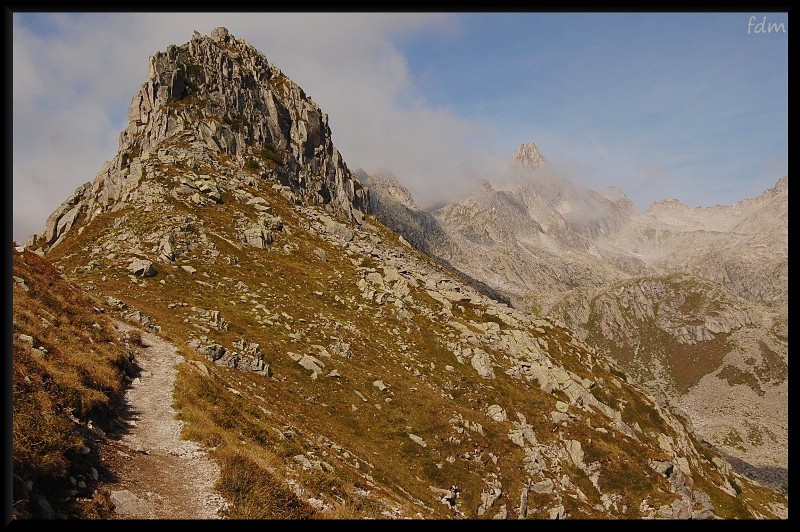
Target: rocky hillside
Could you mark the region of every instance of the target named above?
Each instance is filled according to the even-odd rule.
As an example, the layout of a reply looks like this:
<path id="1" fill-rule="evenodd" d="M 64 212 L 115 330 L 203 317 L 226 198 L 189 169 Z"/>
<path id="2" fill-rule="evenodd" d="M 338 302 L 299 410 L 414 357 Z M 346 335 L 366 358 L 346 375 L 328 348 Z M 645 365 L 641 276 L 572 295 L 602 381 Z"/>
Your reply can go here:
<path id="1" fill-rule="evenodd" d="M 403 219 L 431 218 L 425 227 L 435 227 L 435 247 L 417 243 L 420 234 L 397 220 L 400 210 L 387 198 L 396 187 L 372 186 L 374 216 L 402 234 L 410 233 L 417 248 L 436 254 L 443 249 L 450 264 L 508 297 L 515 307 L 547 316 L 576 332 L 583 340 L 617 358 L 629 373 L 661 397 L 687 409 L 702 436 L 733 457 L 740 469 L 775 487 L 785 487 L 788 480 L 786 376 L 783 370 L 762 379 L 755 368 L 767 351 L 779 368 L 788 365 L 788 177 L 760 196 L 731 205 L 692 209 L 674 199 L 654 204 L 643 213 L 617 188 L 598 193 L 576 186 L 553 169 L 531 142 L 520 147 L 510 164 L 511 174 L 502 176 L 496 185 L 486 181 L 481 190 L 464 200 L 422 215 L 403 207 Z M 387 179 L 375 175 L 372 182 Z"/>
<path id="2" fill-rule="evenodd" d="M 187 437 L 203 444 L 221 467 L 217 488 L 229 503 L 227 518 L 317 517 L 322 518 L 741 518 L 786 516 L 786 496 L 753 483 L 697 439 L 684 418 L 631 384 L 618 364 L 561 327 L 485 296 L 364 211 L 370 198 L 333 149 L 324 118 L 306 96 L 247 44 L 220 28 L 152 58 L 150 78 L 132 104 L 131 123 L 122 137 L 120 152 L 92 184 L 81 189 L 50 218 L 46 234 L 31 243 L 86 290 L 120 308 L 179 347 L 187 362 L 180 364 L 173 397 Z M 235 104 L 254 112 L 254 125 L 245 114 L 237 130 L 224 122 Z M 140 153 L 123 154 L 130 146 L 141 146 Z"/>
<path id="3" fill-rule="evenodd" d="M 607 288 L 575 290 L 553 309 L 552 316 L 577 334 L 581 339 L 614 355 L 637 382 L 641 383 L 656 397 L 679 404 L 687 411 L 697 431 L 732 458 L 739 469 L 767 485 L 785 489 L 788 485 L 788 365 L 787 323 L 758 305 L 731 294 L 720 285 L 686 274 L 674 274 L 666 277 L 649 277 L 624 280 Z"/>
<path id="4" fill-rule="evenodd" d="M 646 213 L 658 222 L 654 231 L 663 248 L 654 263 L 655 268 L 689 273 L 714 281 L 726 287 L 731 293 L 778 309 L 785 308 L 788 303 L 788 176 L 784 176 L 773 187 L 757 197 L 743 200 L 733 205 L 704 208 L 690 208 L 674 200 L 652 204 Z"/>
<path id="5" fill-rule="evenodd" d="M 255 175 L 278 182 L 293 194 L 313 204 L 321 204 L 341 218 L 360 220 L 369 199 L 332 144 L 327 115 L 294 83 L 252 46 L 236 39 L 223 28 L 218 28 L 209 36 L 196 35 L 183 46 L 172 46 L 150 58 L 148 78 L 133 98 L 128 113 L 128 127 L 121 133 L 118 153 L 103 167 L 92 183 L 83 184 L 48 218 L 45 231 L 29 243 L 49 247 L 57 245 L 63 235 L 81 219 L 92 220 L 100 214 L 130 202 L 134 196 L 156 198 L 163 190 L 153 183 L 147 172 L 164 141 L 183 144 L 185 148 L 172 163 L 184 171 L 182 185 L 177 192 L 199 206 L 222 202 L 220 186 L 236 187 L 236 183 L 220 183 L 217 177 L 204 173 L 198 157 L 199 152 L 211 151 Z"/>

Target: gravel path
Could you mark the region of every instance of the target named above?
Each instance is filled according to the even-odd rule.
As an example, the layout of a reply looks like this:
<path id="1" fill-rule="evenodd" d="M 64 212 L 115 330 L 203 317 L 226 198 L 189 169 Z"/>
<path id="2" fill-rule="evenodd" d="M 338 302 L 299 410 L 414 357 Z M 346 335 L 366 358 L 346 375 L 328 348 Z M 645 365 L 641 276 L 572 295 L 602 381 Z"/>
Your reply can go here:
<path id="1" fill-rule="evenodd" d="M 142 333 L 143 344 L 135 360 L 142 372 L 131 384 L 125 395 L 129 414 L 127 430 L 119 440 L 113 441 L 105 454 L 106 464 L 117 477 L 116 481 L 107 485 L 117 515 L 124 519 L 220 519 L 219 513 L 226 505 L 224 499 L 212 489 L 219 475 L 219 467 L 195 443 L 180 439 L 182 422 L 175 419 L 172 394 L 176 376 L 175 365 L 184 360 L 172 344 L 153 334 Z M 130 329 L 126 324 L 119 323 L 119 328 Z"/>

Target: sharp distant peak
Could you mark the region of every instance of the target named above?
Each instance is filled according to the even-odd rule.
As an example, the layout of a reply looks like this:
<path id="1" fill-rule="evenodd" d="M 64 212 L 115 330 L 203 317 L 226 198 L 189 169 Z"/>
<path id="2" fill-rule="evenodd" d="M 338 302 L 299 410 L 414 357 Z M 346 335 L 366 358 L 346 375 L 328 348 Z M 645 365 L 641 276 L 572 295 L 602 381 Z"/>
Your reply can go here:
<path id="1" fill-rule="evenodd" d="M 522 166 L 528 166 L 526 167 L 536 168 L 542 164 L 545 159 L 536 145 L 532 142 L 526 142 L 519 147 L 514 154 L 513 159 Z"/>

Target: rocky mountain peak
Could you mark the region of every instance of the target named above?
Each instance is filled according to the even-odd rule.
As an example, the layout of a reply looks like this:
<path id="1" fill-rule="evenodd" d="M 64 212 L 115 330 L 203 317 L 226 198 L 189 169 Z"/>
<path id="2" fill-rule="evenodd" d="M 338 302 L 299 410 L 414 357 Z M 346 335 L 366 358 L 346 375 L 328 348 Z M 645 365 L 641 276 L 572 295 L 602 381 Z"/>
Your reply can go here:
<path id="1" fill-rule="evenodd" d="M 545 159 L 536 145 L 532 142 L 528 142 L 521 145 L 514 154 L 513 159 L 521 166 L 533 169 L 538 168 Z"/>
<path id="2" fill-rule="evenodd" d="M 780 178 L 773 187 L 764 192 L 764 196 L 778 197 L 781 196 L 788 196 L 788 175 L 787 175 Z"/>
<path id="3" fill-rule="evenodd" d="M 652 202 L 648 209 L 648 213 L 669 210 L 683 211 L 689 209 L 687 205 L 681 201 L 673 198 L 674 199 L 665 199 L 660 201 Z"/>
<path id="4" fill-rule="evenodd" d="M 611 201 L 615 202 L 627 197 L 622 190 L 615 186 L 608 186 L 602 191 L 601 195 L 607 199 Z"/>
<path id="5" fill-rule="evenodd" d="M 533 142 L 527 142 L 521 145 L 514 153 L 514 160 L 520 165 L 531 169 L 539 167 L 544 161 L 544 156 L 539 150 Z"/>
<path id="6" fill-rule="evenodd" d="M 127 126 L 120 135 L 118 152 L 104 167 L 92 183 L 83 186 L 51 216 L 45 232 L 44 245 L 51 246 L 71 227 L 80 214 L 113 209 L 143 180 L 142 164 L 168 145 L 179 143 L 190 156 L 189 166 L 198 167 L 203 156 L 229 157 L 240 167 L 258 171 L 262 178 L 278 180 L 306 203 L 324 205 L 339 218 L 360 223 L 368 206 L 367 190 L 357 182 L 333 144 L 327 116 L 303 90 L 267 60 L 266 56 L 244 40 L 238 39 L 221 26 L 205 36 L 196 32 L 188 43 L 172 45 L 150 57 L 147 79 L 133 97 L 128 112 Z"/>

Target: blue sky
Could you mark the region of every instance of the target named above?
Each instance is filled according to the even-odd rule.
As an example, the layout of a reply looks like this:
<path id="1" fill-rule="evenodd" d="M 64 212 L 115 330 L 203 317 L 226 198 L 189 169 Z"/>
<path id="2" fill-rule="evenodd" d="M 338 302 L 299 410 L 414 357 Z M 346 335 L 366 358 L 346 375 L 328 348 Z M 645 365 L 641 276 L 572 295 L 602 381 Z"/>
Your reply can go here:
<path id="1" fill-rule="evenodd" d="M 727 204 L 759 194 L 788 172 L 788 17 L 783 13 L 470 13 L 339 14 L 203 13 L 15 13 L 13 43 L 13 135 L 14 239 L 42 230 L 47 215 L 80 184 L 90 180 L 114 154 L 130 100 L 147 75 L 147 57 L 169 45 L 188 42 L 194 29 L 206 35 L 216 26 L 226 26 L 235 37 L 248 40 L 297 83 L 329 114 L 333 138 L 350 168 L 391 169 L 422 206 L 458 199 L 523 142 L 534 141 L 549 160 L 572 180 L 598 190 L 615 184 L 644 209 L 653 201 L 674 197 L 692 206 Z M 787 32 L 756 33 L 753 23 L 783 23 Z"/>
<path id="2" fill-rule="evenodd" d="M 459 34 L 446 40 L 435 34 L 403 44 L 416 87 L 432 106 L 446 106 L 462 117 L 488 126 L 495 149 L 507 151 L 523 141 L 533 140 L 548 158 L 570 162 L 576 178 L 597 187 L 617 183 L 644 209 L 652 201 L 673 196 L 694 207 L 733 202 L 763 191 L 788 171 L 788 50 L 786 34 L 747 33 L 750 16 L 789 25 L 784 14 L 716 13 L 646 13 L 543 13 L 535 14 L 465 14 Z"/>

